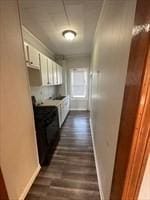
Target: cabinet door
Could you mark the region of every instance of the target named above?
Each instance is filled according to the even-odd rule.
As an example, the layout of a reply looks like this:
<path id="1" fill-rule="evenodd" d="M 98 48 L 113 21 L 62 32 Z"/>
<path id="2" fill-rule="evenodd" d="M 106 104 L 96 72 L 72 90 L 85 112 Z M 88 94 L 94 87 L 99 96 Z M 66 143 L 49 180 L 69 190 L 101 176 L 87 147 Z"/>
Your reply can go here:
<path id="1" fill-rule="evenodd" d="M 47 57 L 42 54 L 40 54 L 40 59 L 41 71 L 42 85 L 48 85 L 49 84 L 48 77 L 48 61 Z"/>
<path id="2" fill-rule="evenodd" d="M 69 111 L 69 109 L 68 98 L 66 98 L 64 102 L 65 112 L 65 119 L 67 115 Z"/>
<path id="3" fill-rule="evenodd" d="M 57 68 L 57 84 L 60 84 L 60 75 L 59 66 L 60 65 L 56 64 Z"/>
<path id="4" fill-rule="evenodd" d="M 58 106 L 58 111 L 59 123 L 59 124 L 60 129 L 62 124 L 61 111 L 61 105 Z"/>
<path id="5" fill-rule="evenodd" d="M 63 69 L 60 65 L 60 84 L 64 83 L 63 82 Z"/>
<path id="6" fill-rule="evenodd" d="M 58 84 L 62 84 L 62 67 L 61 66 L 57 64 L 57 74 L 58 80 Z"/>
<path id="7" fill-rule="evenodd" d="M 57 70 L 57 66 L 56 62 L 53 61 L 53 77 L 54 85 L 58 85 L 58 81 Z"/>
<path id="8" fill-rule="evenodd" d="M 41 69 L 40 68 L 39 53 L 35 48 L 29 45 L 28 47 L 29 59 L 29 63 L 31 68 Z"/>
<path id="9" fill-rule="evenodd" d="M 61 123 L 63 123 L 65 119 L 65 109 L 64 102 L 62 102 L 61 107 L 61 121 L 62 119 Z"/>
<path id="10" fill-rule="evenodd" d="M 68 115 L 69 109 L 69 97 L 66 97 L 66 111 Z"/>
<path id="11" fill-rule="evenodd" d="M 25 60 L 27 65 L 29 65 L 29 61 L 28 48 L 28 44 L 24 42 L 24 46 Z"/>
<path id="12" fill-rule="evenodd" d="M 54 85 L 53 74 L 53 61 L 50 59 L 48 59 L 48 77 L 49 85 Z"/>

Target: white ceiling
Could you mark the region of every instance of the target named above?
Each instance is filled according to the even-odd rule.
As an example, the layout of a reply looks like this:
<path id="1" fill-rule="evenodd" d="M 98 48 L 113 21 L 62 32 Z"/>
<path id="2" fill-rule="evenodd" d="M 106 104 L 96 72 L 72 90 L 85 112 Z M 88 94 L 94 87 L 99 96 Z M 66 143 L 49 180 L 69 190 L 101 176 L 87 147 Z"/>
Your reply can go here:
<path id="1" fill-rule="evenodd" d="M 32 33 L 39 39 L 51 50 L 55 53 L 59 55 L 73 55 L 90 54 L 92 47 L 92 42 L 97 22 L 100 12 L 102 5 L 103 0 L 64 0 L 65 5 L 69 19 L 71 25 L 69 27 L 65 13 L 62 0 L 20 0 L 21 13 L 23 25 Z M 62 35 L 63 30 L 67 29 L 71 29 L 77 31 L 77 36 L 75 40 L 71 42 L 65 40 Z"/>

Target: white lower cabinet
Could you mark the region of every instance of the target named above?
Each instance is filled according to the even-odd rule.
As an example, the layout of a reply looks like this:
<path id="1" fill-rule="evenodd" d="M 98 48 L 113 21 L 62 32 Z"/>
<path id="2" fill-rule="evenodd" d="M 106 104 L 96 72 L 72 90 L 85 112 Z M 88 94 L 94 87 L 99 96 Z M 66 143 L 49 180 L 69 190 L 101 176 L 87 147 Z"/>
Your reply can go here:
<path id="1" fill-rule="evenodd" d="M 65 117 L 66 117 L 69 111 L 69 100 L 68 96 L 65 100 L 64 104 L 65 110 Z"/>
<path id="2" fill-rule="evenodd" d="M 62 125 L 65 119 L 65 112 L 64 103 L 62 103 L 61 106 L 61 119 Z"/>
<path id="3" fill-rule="evenodd" d="M 60 109 L 59 107 L 60 111 L 60 116 L 61 120 L 60 118 L 61 124 L 62 125 L 66 118 L 69 111 L 69 97 L 68 97 L 64 98 L 64 99 L 60 105 Z"/>
<path id="4" fill-rule="evenodd" d="M 61 105 L 58 105 L 57 107 L 58 109 L 58 113 L 59 123 L 59 127 L 60 129 L 62 124 L 61 113 Z"/>

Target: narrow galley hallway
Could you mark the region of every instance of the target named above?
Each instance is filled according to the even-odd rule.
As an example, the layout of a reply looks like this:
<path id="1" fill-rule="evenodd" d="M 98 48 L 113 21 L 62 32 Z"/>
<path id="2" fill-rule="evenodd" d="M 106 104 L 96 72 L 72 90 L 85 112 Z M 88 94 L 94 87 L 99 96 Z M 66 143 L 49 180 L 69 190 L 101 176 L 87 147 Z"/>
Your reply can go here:
<path id="1" fill-rule="evenodd" d="M 83 111 L 71 111 L 68 117 L 61 130 L 61 138 L 52 160 L 48 167 L 42 167 L 41 171 L 36 179 L 27 196 L 26 200 L 92 200 L 100 200 L 98 186 L 95 164 L 94 157 L 90 127 L 89 120 L 89 112 Z"/>

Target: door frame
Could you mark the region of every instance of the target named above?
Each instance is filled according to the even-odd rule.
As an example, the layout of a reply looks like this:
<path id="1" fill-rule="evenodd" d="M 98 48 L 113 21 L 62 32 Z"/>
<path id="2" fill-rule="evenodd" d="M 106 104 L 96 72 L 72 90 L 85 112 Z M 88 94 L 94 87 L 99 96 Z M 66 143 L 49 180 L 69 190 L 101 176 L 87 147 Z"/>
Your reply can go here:
<path id="1" fill-rule="evenodd" d="M 138 115 L 142 92 L 143 87 L 144 83 L 147 65 L 147 61 L 150 42 L 150 30 L 146 30 L 143 25 L 150 23 L 150 1 L 144 0 L 137 0 L 137 4 L 136 8 L 134 24 L 134 33 L 132 38 L 129 59 L 127 75 L 123 102 L 119 132 L 115 163 L 111 192 L 110 199 L 113 200 L 130 200 L 137 199 L 142 179 L 146 165 L 147 157 L 148 159 L 149 143 L 149 139 L 150 131 L 145 132 L 145 137 L 144 134 L 140 135 L 140 143 L 139 138 L 140 130 L 137 135 L 136 130 L 136 124 Z M 143 113 L 143 120 L 145 116 L 147 113 Z M 140 156 L 138 155 L 141 151 Z M 149 109 L 148 107 L 144 109 Z M 131 170 L 132 168 L 132 174 Z"/>
<path id="2" fill-rule="evenodd" d="M 142 89 L 141 93 L 140 102 L 137 119 L 136 118 L 136 123 L 134 133 L 132 145 L 128 166 L 123 194 L 123 199 L 138 199 L 138 195 L 140 190 L 140 188 L 145 170 L 145 169 L 150 151 L 150 99 L 150 45 L 149 47 L 149 51 L 146 66 Z"/>
<path id="3" fill-rule="evenodd" d="M 7 200 L 9 199 L 8 196 L 7 190 L 5 185 L 4 180 L 1 169 L 0 167 L 0 199 Z"/>

